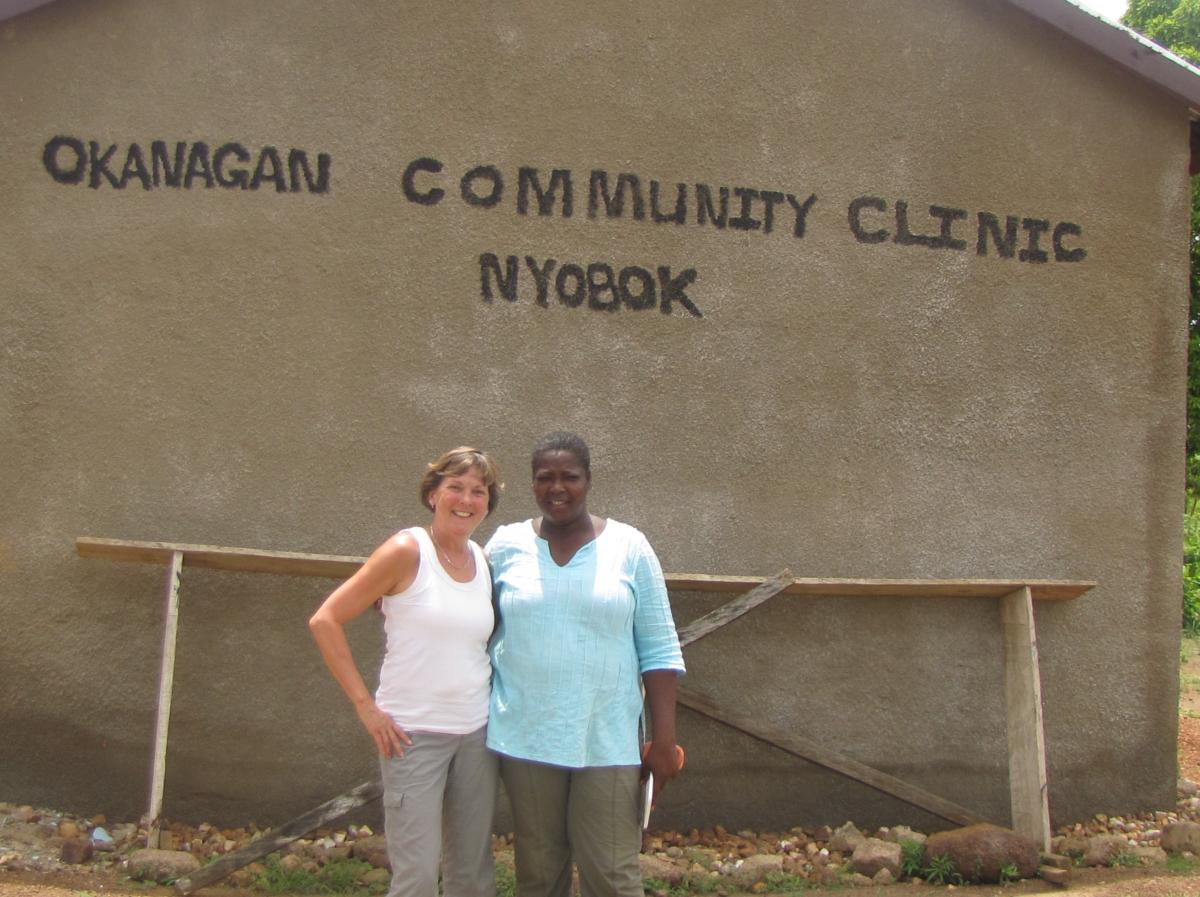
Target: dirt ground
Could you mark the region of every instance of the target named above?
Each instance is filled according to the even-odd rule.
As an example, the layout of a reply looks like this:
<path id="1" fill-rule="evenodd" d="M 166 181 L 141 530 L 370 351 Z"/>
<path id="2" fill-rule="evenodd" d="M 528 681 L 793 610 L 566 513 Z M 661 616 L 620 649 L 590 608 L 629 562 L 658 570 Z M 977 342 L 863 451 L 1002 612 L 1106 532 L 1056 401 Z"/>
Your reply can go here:
<path id="1" fill-rule="evenodd" d="M 1178 874 L 1158 869 L 1073 869 L 1073 881 L 1065 893 L 1069 897 L 1200 897 L 1200 873 Z M 148 897 L 178 897 L 172 889 L 164 887 L 148 887 L 111 874 L 80 873 L 47 875 L 32 873 L 8 873 L 0 877 L 0 897 Z M 1023 897 L 1063 893 L 1063 890 L 1040 879 L 1034 879 L 1005 885 L 960 887 L 919 885 L 904 883 L 886 886 L 860 888 L 818 889 L 815 894 L 862 894 L 866 897 L 955 897 L 956 892 L 965 897 Z M 251 897 L 260 892 L 214 887 L 198 891 L 199 897 Z"/>
<path id="2" fill-rule="evenodd" d="M 0 897 L 171 897 L 176 897 L 172 888 L 148 887 L 111 872 L 78 871 L 49 874 L 22 872 L 0 873 Z M 1142 869 L 1072 869 L 1073 880 L 1066 893 L 1075 897 L 1200 897 L 1200 871 L 1180 874 L 1159 867 Z M 1200 641 L 1185 641 L 1181 656 L 1178 754 L 1180 776 L 1200 783 Z M 853 889 L 871 897 L 947 897 L 948 892 L 963 892 L 964 897 L 1024 897 L 1028 895 L 1059 893 L 1063 890 L 1038 878 L 1006 885 L 959 887 L 903 883 L 889 886 Z M 248 897 L 256 892 L 212 886 L 199 892 L 200 897 Z"/>
<path id="3" fill-rule="evenodd" d="M 1181 651 L 1180 694 L 1180 712 L 1178 746 L 1178 760 L 1180 776 L 1200 784 L 1200 642 L 1188 639 L 1184 641 Z"/>

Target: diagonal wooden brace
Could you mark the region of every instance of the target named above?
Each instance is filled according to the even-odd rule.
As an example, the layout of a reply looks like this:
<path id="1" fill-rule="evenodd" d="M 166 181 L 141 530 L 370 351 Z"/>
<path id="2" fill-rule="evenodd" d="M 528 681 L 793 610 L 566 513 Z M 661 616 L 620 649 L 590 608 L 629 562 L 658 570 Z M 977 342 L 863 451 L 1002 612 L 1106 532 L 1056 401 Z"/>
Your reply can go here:
<path id="1" fill-rule="evenodd" d="M 677 700 L 679 704 L 711 719 L 795 756 L 824 767 L 960 825 L 969 825 L 987 820 L 970 810 L 893 776 L 823 747 L 790 731 L 786 731 L 761 720 L 719 706 L 707 696 L 681 685 L 678 691 Z"/>
<path id="2" fill-rule="evenodd" d="M 371 780 L 270 831 L 262 837 L 202 868 L 191 876 L 177 881 L 174 888 L 179 894 L 186 895 L 223 879 L 238 869 L 264 856 L 360 807 L 379 799 L 383 793 L 382 783 Z"/>
<path id="3" fill-rule="evenodd" d="M 789 586 L 793 580 L 792 574 L 785 568 L 756 587 L 692 622 L 678 631 L 680 646 L 685 647 L 697 641 L 749 612 Z"/>

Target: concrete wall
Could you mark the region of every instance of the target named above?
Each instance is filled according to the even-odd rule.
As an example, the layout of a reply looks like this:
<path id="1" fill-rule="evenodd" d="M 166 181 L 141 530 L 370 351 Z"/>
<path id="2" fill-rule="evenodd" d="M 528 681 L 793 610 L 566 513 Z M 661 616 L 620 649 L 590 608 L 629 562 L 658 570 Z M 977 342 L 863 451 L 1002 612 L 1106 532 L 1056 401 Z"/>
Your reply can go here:
<path id="1" fill-rule="evenodd" d="M 1169 806 L 1173 796 L 1189 191 L 1186 107 L 1005 3 L 977 0 L 533 4 L 273 3 L 60 0 L 0 25 L 0 185 L 2 573 L 0 577 L 0 796 L 127 816 L 143 810 L 150 762 L 164 571 L 76 558 L 77 534 L 363 555 L 395 528 L 424 519 L 414 492 L 423 462 L 455 443 L 481 443 L 502 459 L 511 486 L 494 522 L 528 517 L 527 450 L 546 429 L 577 428 L 595 447 L 594 509 L 642 527 L 671 571 L 881 577 L 1090 578 L 1101 586 L 1077 602 L 1037 607 L 1053 818 Z M 986 602 L 779 599 L 687 652 L 692 685 L 995 818 L 1008 816 L 998 615 Z M 304 620 L 331 585 L 321 581 L 186 571 L 165 813 L 176 819 L 277 822 L 371 776 L 371 749 L 310 644 Z M 894 801 L 682 713 L 688 772 L 663 803 L 667 825 L 938 822 Z M 644 207 L 609 217 L 594 174 L 636 176 Z M 354 630 L 364 670 L 378 664 L 376 622 L 364 619 Z M 681 623 L 711 607 L 714 597 L 675 596 Z M 545 305 L 526 257 L 547 276 Z"/>

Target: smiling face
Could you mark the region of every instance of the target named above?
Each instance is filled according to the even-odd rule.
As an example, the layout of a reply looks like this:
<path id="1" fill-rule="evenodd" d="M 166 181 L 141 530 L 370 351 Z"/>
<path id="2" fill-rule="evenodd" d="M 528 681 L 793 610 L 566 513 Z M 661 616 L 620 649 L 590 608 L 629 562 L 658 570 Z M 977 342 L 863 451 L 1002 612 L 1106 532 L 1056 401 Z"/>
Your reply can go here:
<path id="1" fill-rule="evenodd" d="M 563 450 L 546 450 L 535 458 L 533 468 L 533 491 L 536 502 L 546 521 L 556 525 L 569 524 L 587 515 L 586 498 L 591 486 L 590 474 L 573 453 Z"/>
<path id="2" fill-rule="evenodd" d="M 458 532 L 468 536 L 488 514 L 489 487 L 477 469 L 470 468 L 458 475 L 445 476 L 429 495 L 428 500 L 434 513 L 434 524 L 443 532 Z"/>

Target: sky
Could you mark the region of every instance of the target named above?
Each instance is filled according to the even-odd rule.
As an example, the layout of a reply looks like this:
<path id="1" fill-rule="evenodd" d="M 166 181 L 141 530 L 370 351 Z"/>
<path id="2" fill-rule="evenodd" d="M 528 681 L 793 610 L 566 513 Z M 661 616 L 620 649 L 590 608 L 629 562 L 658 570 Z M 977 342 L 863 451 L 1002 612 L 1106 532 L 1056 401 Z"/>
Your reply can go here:
<path id="1" fill-rule="evenodd" d="M 1127 0 L 1076 0 L 1080 5 L 1100 14 L 1113 21 L 1118 21 L 1127 9 Z"/>

